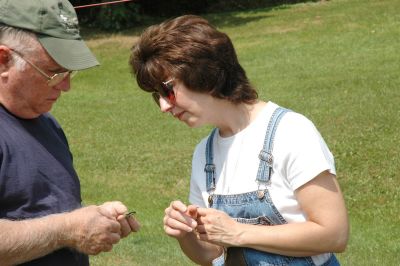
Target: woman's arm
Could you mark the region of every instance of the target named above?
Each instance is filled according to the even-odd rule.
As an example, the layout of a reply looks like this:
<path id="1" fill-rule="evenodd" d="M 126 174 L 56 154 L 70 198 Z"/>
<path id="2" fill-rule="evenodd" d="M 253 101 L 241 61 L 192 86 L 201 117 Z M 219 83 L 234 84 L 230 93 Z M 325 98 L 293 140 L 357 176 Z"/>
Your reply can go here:
<path id="1" fill-rule="evenodd" d="M 222 254 L 223 248 L 217 245 L 199 240 L 195 231 L 197 224 L 196 220 L 197 216 L 197 206 L 191 205 L 187 206 L 180 201 L 173 201 L 165 211 L 164 222 L 164 229 L 166 234 L 177 239 L 183 252 L 194 262 L 203 265 L 211 265 L 212 260 Z"/>
<path id="2" fill-rule="evenodd" d="M 241 246 L 283 255 L 294 256 L 309 256 L 329 252 L 343 252 L 347 244 L 349 231 L 349 227 L 347 213 L 342 194 L 335 176 L 327 171 L 324 171 L 316 177 L 296 190 L 296 196 L 302 209 L 306 216 L 307 221 L 303 222 L 271 226 L 264 226 L 241 224 L 236 222 L 222 212 L 211 209 L 199 209 L 198 212 L 200 216 L 198 230 L 200 234 L 200 239 L 223 246 Z"/>
<path id="3" fill-rule="evenodd" d="M 201 265 L 212 265 L 212 261 L 216 258 L 223 254 L 223 248 L 214 244 L 198 240 L 196 233 L 192 233 L 185 234 L 185 237 L 178 239 L 180 245 L 183 252 L 194 262 Z"/>

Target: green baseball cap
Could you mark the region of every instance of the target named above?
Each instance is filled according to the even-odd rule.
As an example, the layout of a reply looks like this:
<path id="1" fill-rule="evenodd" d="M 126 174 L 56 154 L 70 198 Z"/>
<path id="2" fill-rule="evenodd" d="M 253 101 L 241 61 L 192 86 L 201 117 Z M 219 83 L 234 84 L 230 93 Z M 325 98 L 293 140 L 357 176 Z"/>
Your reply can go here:
<path id="1" fill-rule="evenodd" d="M 8 26 L 28 30 L 36 34 L 38 40 L 45 49 L 56 62 L 61 66 L 69 70 L 80 70 L 99 65 L 97 60 L 80 36 L 79 30 L 78 19 L 75 10 L 69 1 L 65 0 L 0 0 L 0 24 L 4 24 Z"/>

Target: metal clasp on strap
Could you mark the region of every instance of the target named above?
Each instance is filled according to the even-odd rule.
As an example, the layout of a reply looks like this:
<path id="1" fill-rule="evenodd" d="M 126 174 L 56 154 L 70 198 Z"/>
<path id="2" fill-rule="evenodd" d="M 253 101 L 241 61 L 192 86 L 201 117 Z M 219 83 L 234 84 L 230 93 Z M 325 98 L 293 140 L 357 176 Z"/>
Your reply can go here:
<path id="1" fill-rule="evenodd" d="M 209 173 L 213 173 L 215 172 L 215 168 L 216 168 L 214 164 L 206 164 L 204 170 L 204 171 Z"/>
<path id="2" fill-rule="evenodd" d="M 273 157 L 272 153 L 268 152 L 264 150 L 261 150 L 258 157 L 260 158 L 258 159 L 265 161 L 268 165 L 270 167 L 274 166 L 273 165 Z"/>
<path id="3" fill-rule="evenodd" d="M 212 207 L 213 203 L 213 194 L 210 194 L 208 198 L 209 207 Z"/>
<path id="4" fill-rule="evenodd" d="M 260 184 L 261 185 L 259 181 L 258 184 L 257 195 L 258 199 L 262 200 L 265 196 L 265 187 L 264 189 L 260 188 Z"/>
<path id="5" fill-rule="evenodd" d="M 215 169 L 216 169 L 215 165 L 211 163 L 212 164 L 207 163 L 205 166 L 204 171 L 206 172 L 207 190 L 210 194 L 208 199 L 209 207 L 211 207 L 213 203 L 212 195 L 214 190 L 215 190 Z"/>

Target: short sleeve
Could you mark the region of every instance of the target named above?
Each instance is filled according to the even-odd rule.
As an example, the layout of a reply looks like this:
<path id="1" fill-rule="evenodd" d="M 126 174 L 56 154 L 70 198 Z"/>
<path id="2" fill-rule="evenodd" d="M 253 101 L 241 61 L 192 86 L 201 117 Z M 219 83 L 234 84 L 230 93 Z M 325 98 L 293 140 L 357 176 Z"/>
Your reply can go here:
<path id="1" fill-rule="evenodd" d="M 205 160 L 205 151 L 206 137 L 197 145 L 193 154 L 192 163 L 192 170 L 190 184 L 189 202 L 192 204 L 197 205 L 201 207 L 206 207 L 205 200 L 204 202 L 203 194 L 206 190 L 206 178 L 204 170 Z"/>
<path id="2" fill-rule="evenodd" d="M 292 189 L 295 190 L 311 180 L 326 170 L 336 175 L 333 156 L 324 140 L 319 132 L 311 121 L 302 115 L 297 113 L 289 113 L 282 119 L 281 126 L 277 130 L 277 143 L 279 138 L 279 142 L 275 146 L 284 152 L 281 154 L 283 163 L 281 171 L 286 178 Z"/>

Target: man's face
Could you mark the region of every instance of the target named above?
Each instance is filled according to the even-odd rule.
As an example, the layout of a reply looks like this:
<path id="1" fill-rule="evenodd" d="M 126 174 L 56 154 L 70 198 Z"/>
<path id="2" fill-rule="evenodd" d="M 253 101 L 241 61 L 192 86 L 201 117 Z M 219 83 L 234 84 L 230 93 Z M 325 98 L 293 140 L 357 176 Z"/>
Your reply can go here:
<path id="1" fill-rule="evenodd" d="M 22 70 L 17 67 L 15 63 L 8 64 L 7 69 L 2 68 L 0 73 L 8 72 L 7 75 L 1 75 L 0 79 L 0 103 L 5 106 L 8 111 L 19 117 L 27 119 L 35 118 L 44 113 L 50 111 L 53 105 L 60 96 L 62 91 L 67 92 L 70 88 L 70 80 L 69 75 L 60 83 L 52 87 L 48 86 L 48 79 L 31 65 L 26 62 L 25 66 Z M 24 58 L 39 68 L 49 76 L 53 75 L 67 70 L 60 66 L 51 58 L 40 44 L 36 43 L 33 45 L 34 50 L 28 53 L 22 51 L 18 51 Z M 10 59 L 14 52 L 9 49 L 9 53 Z"/>

